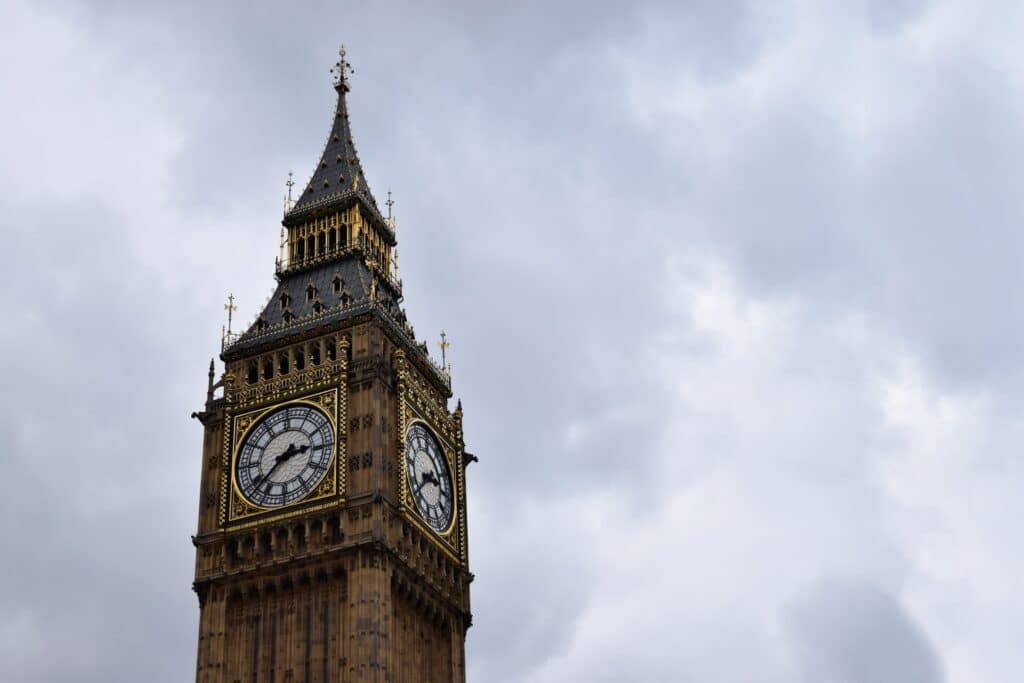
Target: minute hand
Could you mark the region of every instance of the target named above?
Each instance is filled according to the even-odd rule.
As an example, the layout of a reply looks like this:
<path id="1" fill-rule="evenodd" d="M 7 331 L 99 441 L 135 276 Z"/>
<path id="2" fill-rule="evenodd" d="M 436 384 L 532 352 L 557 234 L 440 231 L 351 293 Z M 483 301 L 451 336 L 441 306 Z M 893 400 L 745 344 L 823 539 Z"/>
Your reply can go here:
<path id="1" fill-rule="evenodd" d="M 296 454 L 305 452 L 308 448 L 308 444 L 297 448 L 294 444 L 290 444 L 286 451 L 275 457 L 275 463 L 267 473 L 261 477 L 258 477 L 253 483 L 256 488 L 268 479 L 281 463 L 286 461 Z"/>

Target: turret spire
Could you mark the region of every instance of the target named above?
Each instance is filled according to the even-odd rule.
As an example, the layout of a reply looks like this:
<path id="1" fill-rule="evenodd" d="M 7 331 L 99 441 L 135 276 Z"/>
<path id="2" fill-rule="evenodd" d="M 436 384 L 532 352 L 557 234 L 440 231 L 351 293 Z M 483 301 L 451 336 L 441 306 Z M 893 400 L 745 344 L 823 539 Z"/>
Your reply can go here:
<path id="1" fill-rule="evenodd" d="M 347 109 L 346 94 L 350 90 L 348 76 L 355 72 L 346 58 L 346 51 L 343 45 L 339 50 L 339 59 L 331 70 L 334 75 L 334 86 L 338 94 L 338 98 L 333 123 L 319 163 L 303 192 L 299 195 L 286 215 L 286 225 L 290 218 L 305 214 L 308 210 L 324 208 L 339 204 L 351 204 L 353 199 L 361 202 L 384 224 L 384 219 L 380 214 L 376 201 L 368 185 L 352 139 Z"/>

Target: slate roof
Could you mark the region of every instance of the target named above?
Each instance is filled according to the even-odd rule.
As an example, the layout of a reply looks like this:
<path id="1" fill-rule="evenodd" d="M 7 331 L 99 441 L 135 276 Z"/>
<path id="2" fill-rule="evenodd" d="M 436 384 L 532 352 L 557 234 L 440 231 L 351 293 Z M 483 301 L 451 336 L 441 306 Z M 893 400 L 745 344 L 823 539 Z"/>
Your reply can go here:
<path id="1" fill-rule="evenodd" d="M 285 224 L 289 223 L 318 208 L 350 204 L 357 200 L 379 221 L 386 227 L 386 222 L 381 215 L 375 198 L 367 182 L 353 142 L 346 102 L 347 82 L 343 80 L 335 85 L 338 98 L 331 129 L 319 162 L 309 182 L 294 205 L 285 216 Z"/>
<path id="2" fill-rule="evenodd" d="M 370 283 L 373 276 L 363 262 L 354 258 L 347 258 L 327 263 L 315 268 L 298 272 L 281 279 L 261 313 L 249 328 L 225 350 L 232 353 L 293 334 L 303 330 L 339 320 L 366 310 L 369 303 Z M 376 294 L 377 299 L 386 300 L 389 295 L 385 288 L 378 286 Z M 312 299 L 308 297 L 307 290 L 311 285 L 316 293 Z M 339 291 L 333 290 L 336 276 L 339 280 Z M 318 302 L 321 309 L 317 313 Z"/>

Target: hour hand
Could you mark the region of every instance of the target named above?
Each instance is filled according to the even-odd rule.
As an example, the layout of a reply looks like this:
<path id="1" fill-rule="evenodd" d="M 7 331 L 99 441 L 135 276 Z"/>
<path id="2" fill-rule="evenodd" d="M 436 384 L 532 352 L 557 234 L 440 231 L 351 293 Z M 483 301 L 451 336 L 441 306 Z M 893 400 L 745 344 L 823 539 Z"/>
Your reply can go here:
<path id="1" fill-rule="evenodd" d="M 436 476 L 434 472 L 430 471 L 425 472 L 421 473 L 421 483 L 425 483 L 429 482 L 434 484 L 436 486 L 440 486 Z"/>
<path id="2" fill-rule="evenodd" d="M 309 449 L 308 444 L 298 447 L 293 444 L 290 444 L 286 451 L 276 457 L 276 464 L 287 460 L 297 454 L 303 453 Z"/>

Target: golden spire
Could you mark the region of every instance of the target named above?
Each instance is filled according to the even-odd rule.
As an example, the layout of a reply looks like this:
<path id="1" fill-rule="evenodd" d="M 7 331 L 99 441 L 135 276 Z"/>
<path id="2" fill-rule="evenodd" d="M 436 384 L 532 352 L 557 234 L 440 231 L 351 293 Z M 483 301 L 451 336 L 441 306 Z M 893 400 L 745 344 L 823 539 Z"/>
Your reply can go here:
<path id="1" fill-rule="evenodd" d="M 285 213 L 291 210 L 293 205 L 292 194 L 292 189 L 295 184 L 293 178 L 293 172 L 289 169 L 288 175 L 288 179 L 285 184 L 287 188 L 287 194 L 285 198 L 284 205 Z"/>
<path id="2" fill-rule="evenodd" d="M 446 350 L 452 345 L 447 340 L 446 332 L 443 329 L 440 334 L 440 341 L 437 343 L 441 350 L 442 356 L 442 368 L 447 367 L 446 362 Z"/>
<path id="3" fill-rule="evenodd" d="M 237 310 L 237 306 L 234 303 L 235 299 L 232 293 L 229 293 L 228 302 L 224 305 L 224 309 L 228 312 L 227 327 L 226 331 L 229 336 L 231 333 L 232 313 Z"/>
<path id="4" fill-rule="evenodd" d="M 387 207 L 387 224 L 393 233 L 396 229 L 395 222 L 395 218 L 392 210 L 395 203 L 392 197 L 392 191 L 389 189 L 387 193 L 388 197 L 387 201 L 385 203 Z"/>

